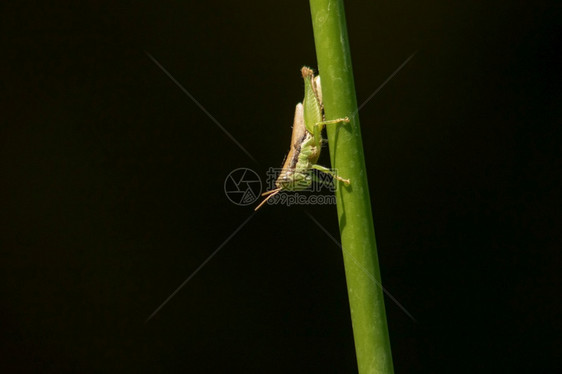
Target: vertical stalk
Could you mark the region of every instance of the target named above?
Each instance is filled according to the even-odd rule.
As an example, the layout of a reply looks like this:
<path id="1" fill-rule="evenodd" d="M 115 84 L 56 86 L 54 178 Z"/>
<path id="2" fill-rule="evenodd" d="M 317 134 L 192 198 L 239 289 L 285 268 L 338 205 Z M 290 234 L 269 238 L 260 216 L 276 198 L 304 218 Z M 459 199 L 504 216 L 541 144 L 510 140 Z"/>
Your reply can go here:
<path id="1" fill-rule="evenodd" d="M 310 0 L 311 12 L 319 70 L 322 82 L 323 100 L 327 120 L 348 116 L 351 121 L 348 125 L 327 126 L 331 163 L 340 176 L 350 179 L 352 185 L 346 186 L 338 182 L 337 199 L 337 207 L 349 299 L 359 373 L 394 373 L 377 255 L 377 251 L 360 128 L 345 18 L 343 0 Z"/>

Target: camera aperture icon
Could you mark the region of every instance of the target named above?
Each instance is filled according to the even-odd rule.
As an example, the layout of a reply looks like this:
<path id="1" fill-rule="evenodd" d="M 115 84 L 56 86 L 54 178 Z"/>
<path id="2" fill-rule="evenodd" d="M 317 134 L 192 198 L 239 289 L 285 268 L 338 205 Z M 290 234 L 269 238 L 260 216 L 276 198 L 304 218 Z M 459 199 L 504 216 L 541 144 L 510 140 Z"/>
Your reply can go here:
<path id="1" fill-rule="evenodd" d="M 244 206 L 251 205 L 259 199 L 262 189 L 262 184 L 258 174 L 252 170 L 247 168 L 239 168 L 232 171 L 226 178 L 224 184 L 224 192 L 228 199 L 233 203 L 240 206 Z"/>

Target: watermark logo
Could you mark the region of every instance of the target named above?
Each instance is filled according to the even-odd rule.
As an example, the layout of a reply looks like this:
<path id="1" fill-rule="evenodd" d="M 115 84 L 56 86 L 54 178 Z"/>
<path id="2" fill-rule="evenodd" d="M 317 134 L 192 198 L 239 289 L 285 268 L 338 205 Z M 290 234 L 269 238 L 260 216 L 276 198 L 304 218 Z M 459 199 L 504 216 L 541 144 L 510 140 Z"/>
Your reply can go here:
<path id="1" fill-rule="evenodd" d="M 302 183 L 295 182 L 295 190 L 319 193 L 324 193 L 328 192 L 332 193 L 336 191 L 336 186 L 331 175 L 313 170 L 312 170 L 307 175 L 306 180 L 301 182 Z M 275 181 L 276 182 L 281 174 L 284 170 L 281 168 L 274 168 L 270 167 L 266 173 L 266 182 L 267 190 L 272 190 L 277 188 Z M 336 176 L 338 174 L 333 170 L 332 170 Z"/>
<path id="2" fill-rule="evenodd" d="M 299 182 L 295 182 L 294 191 L 289 190 L 284 190 L 269 199 L 267 205 L 283 205 L 287 206 L 298 205 L 336 205 L 336 199 L 334 193 L 336 189 L 336 184 L 331 175 L 322 172 L 312 171 L 304 176 Z M 229 173 L 226 178 L 224 184 L 224 188 L 225 194 L 230 201 L 236 205 L 243 206 L 251 205 L 255 203 L 260 199 L 262 191 L 262 183 L 257 173 L 251 169 L 245 168 L 238 168 Z M 277 188 L 276 182 L 283 171 L 281 168 L 269 168 L 266 173 L 265 191 L 270 191 Z M 330 171 L 337 175 L 335 170 Z"/>
<path id="3" fill-rule="evenodd" d="M 332 194 L 331 195 L 317 194 L 312 195 L 295 192 L 288 192 L 286 193 L 281 193 L 274 196 L 267 201 L 267 205 L 283 205 L 287 206 L 298 205 L 336 205 L 336 196 Z"/>
<path id="4" fill-rule="evenodd" d="M 229 173 L 224 182 L 224 192 L 228 199 L 233 203 L 240 206 L 246 206 L 255 203 L 260 197 L 262 189 L 262 184 L 258 174 L 252 170 L 247 168 L 238 168 Z"/>

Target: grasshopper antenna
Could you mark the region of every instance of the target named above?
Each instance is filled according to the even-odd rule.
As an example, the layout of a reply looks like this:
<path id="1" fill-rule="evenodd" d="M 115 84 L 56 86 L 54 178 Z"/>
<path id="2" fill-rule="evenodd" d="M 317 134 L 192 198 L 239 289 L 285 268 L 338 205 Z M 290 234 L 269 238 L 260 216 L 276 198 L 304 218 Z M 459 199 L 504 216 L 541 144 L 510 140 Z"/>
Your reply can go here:
<path id="1" fill-rule="evenodd" d="M 264 192 L 262 195 L 263 196 L 269 195 L 255 208 L 255 212 L 256 211 L 262 206 L 273 196 L 277 194 L 281 191 L 281 187 L 276 189 Z"/>

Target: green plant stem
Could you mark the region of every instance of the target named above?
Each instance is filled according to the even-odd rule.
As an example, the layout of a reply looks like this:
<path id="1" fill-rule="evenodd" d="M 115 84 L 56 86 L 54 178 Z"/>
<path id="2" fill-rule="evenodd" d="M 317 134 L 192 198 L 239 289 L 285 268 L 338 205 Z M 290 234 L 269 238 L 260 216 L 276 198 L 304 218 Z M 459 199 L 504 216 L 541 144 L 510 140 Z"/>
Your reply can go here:
<path id="1" fill-rule="evenodd" d="M 346 187 L 341 182 L 337 191 L 337 207 L 347 284 L 359 373 L 394 373 L 377 255 L 377 251 L 361 135 L 346 26 L 343 0 L 310 0 L 311 11 L 318 63 L 321 80 L 326 118 L 331 119 L 348 116 L 351 121 L 349 125 L 327 126 L 331 163 L 340 176 L 350 179 L 351 185 Z"/>

